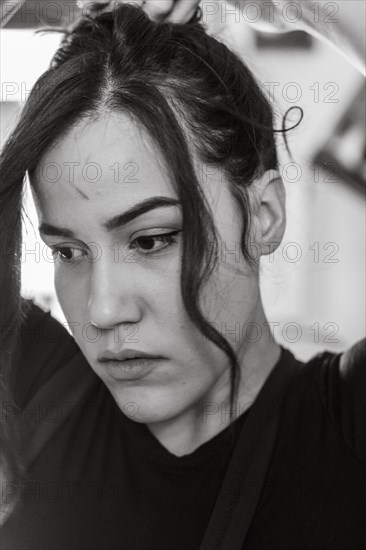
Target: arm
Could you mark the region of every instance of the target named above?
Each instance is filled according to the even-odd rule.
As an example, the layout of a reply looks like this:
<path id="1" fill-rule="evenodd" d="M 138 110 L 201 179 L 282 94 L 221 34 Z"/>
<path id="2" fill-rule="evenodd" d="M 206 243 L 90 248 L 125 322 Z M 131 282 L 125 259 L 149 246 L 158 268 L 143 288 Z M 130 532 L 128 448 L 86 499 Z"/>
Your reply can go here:
<path id="1" fill-rule="evenodd" d="M 326 352 L 327 358 L 318 370 L 319 391 L 322 402 L 339 434 L 359 460 L 366 465 L 366 404 L 365 400 L 366 388 L 366 338 L 358 342 L 341 354 L 331 354 Z"/>
<path id="2" fill-rule="evenodd" d="M 334 47 L 361 71 L 365 75 L 365 51 L 366 45 L 365 41 L 366 27 L 365 23 L 366 5 L 362 0 L 339 0 L 331 2 L 323 0 L 298 0 L 292 3 L 285 0 L 257 0 L 258 5 L 262 5 L 261 11 L 262 15 L 261 19 L 258 23 L 252 23 L 260 30 L 283 32 L 290 32 L 296 30 L 302 30 L 329 44 Z M 249 0 L 242 0 L 241 4 L 245 5 Z M 291 12 L 291 3 L 294 7 Z"/>

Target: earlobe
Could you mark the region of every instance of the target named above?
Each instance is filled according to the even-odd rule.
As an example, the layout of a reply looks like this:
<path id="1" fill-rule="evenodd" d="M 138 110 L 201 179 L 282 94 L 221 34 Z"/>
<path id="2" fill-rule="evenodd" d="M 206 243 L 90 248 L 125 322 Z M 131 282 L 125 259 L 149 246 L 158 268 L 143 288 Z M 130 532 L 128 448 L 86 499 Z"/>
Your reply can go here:
<path id="1" fill-rule="evenodd" d="M 281 176 L 277 170 L 268 170 L 253 184 L 255 195 L 255 215 L 257 223 L 257 236 L 261 250 L 261 255 L 267 255 L 274 252 L 282 240 L 286 225 L 286 197 L 284 185 Z"/>

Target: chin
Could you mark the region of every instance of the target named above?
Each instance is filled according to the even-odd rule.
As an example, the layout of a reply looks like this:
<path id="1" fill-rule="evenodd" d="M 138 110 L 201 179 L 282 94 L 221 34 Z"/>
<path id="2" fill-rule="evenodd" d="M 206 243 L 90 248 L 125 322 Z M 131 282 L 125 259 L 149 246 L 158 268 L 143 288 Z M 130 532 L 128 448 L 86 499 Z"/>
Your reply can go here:
<path id="1" fill-rule="evenodd" d="M 141 407 L 134 409 L 133 406 L 127 406 L 127 404 L 121 404 L 117 403 L 122 412 L 131 420 L 138 423 L 148 424 L 152 424 L 167 421 L 175 417 L 180 412 L 172 409 L 168 410 L 157 410 L 158 406 L 157 404 L 152 404 L 151 407 L 144 405 L 143 409 Z"/>
<path id="2" fill-rule="evenodd" d="M 135 422 L 147 424 L 150 424 L 167 421 L 177 416 L 185 410 L 185 406 L 181 407 L 177 407 L 177 402 L 172 400 L 168 402 L 158 395 L 146 397 L 146 393 L 143 397 L 136 392 L 131 391 L 129 394 L 123 392 L 123 397 L 117 393 L 112 392 L 116 402 L 122 413 L 126 415 L 130 419 Z"/>
<path id="3" fill-rule="evenodd" d="M 113 396 L 119 408 L 127 417 L 136 422 L 148 424 L 163 422 L 171 420 L 189 411 L 192 407 L 196 408 L 201 399 L 201 393 L 195 388 L 186 384 L 183 388 L 181 383 L 174 383 L 174 381 L 170 384 L 151 384 L 147 385 L 139 383 L 135 385 L 119 384 L 113 386 L 109 385 L 109 389 Z"/>

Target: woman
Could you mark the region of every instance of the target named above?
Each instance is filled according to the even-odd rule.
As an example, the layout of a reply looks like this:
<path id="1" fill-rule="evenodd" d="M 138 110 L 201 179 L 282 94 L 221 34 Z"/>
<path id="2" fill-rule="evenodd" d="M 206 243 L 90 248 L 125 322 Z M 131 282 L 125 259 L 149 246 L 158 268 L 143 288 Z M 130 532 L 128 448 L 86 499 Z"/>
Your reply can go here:
<path id="1" fill-rule="evenodd" d="M 14 340 L 8 383 L 19 409 L 6 402 L 5 425 L 12 419 L 20 429 L 19 453 L 23 462 L 21 473 L 5 484 L 5 497 L 16 502 L 2 529 L 2 549 L 132 549 L 225 548 L 361 548 L 366 538 L 363 523 L 363 463 L 365 458 L 361 388 L 365 345 L 360 343 L 343 355 L 325 352 L 304 365 L 272 339 L 259 292 L 259 259 L 281 241 L 285 225 L 284 187 L 279 177 L 271 108 L 248 69 L 224 46 L 206 34 L 195 16 L 187 25 L 153 23 L 139 8 L 125 5 L 109 13 L 80 20 L 66 36 L 49 69 L 39 80 L 2 155 L 3 234 L 8 262 L 17 260 L 22 182 L 28 172 L 37 207 L 42 238 L 54 255 L 56 291 L 75 340 L 50 316 L 33 307 Z M 16 277 L 5 271 L 7 325 L 18 327 L 21 308 Z M 239 322 L 240 335 L 229 332 Z"/>

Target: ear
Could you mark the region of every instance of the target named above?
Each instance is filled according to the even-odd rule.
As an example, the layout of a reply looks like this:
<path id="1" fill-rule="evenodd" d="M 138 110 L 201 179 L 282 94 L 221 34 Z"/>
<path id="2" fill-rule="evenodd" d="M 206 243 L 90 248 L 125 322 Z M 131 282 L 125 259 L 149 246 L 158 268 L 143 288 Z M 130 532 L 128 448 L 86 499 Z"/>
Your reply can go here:
<path id="1" fill-rule="evenodd" d="M 251 187 L 252 195 L 252 228 L 255 232 L 254 238 L 256 242 L 260 247 L 261 255 L 267 255 L 273 252 L 279 245 L 283 237 L 286 225 L 286 197 L 285 190 L 282 178 L 280 174 L 277 170 L 267 170 L 261 177 L 254 181 Z"/>

